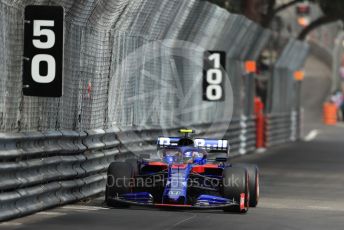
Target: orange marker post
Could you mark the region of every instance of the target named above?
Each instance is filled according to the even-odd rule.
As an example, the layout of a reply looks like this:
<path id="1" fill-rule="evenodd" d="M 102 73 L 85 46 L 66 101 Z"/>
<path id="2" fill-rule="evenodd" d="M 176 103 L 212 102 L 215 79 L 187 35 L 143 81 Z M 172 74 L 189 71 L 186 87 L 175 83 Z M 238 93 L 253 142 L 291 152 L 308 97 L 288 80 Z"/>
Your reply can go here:
<path id="1" fill-rule="evenodd" d="M 246 73 L 256 73 L 257 71 L 257 66 L 256 61 L 250 60 L 248 61 L 246 61 L 245 64 L 245 69 Z"/>
<path id="2" fill-rule="evenodd" d="M 294 74 L 294 79 L 297 81 L 303 81 L 304 79 L 305 74 L 304 71 L 300 70 L 301 71 L 295 71 Z"/>
<path id="3" fill-rule="evenodd" d="M 325 103 L 323 107 L 323 119 L 325 124 L 328 125 L 336 125 L 337 123 L 337 118 L 338 120 L 337 113 L 337 106 L 333 103 L 327 102 L 329 103 Z"/>

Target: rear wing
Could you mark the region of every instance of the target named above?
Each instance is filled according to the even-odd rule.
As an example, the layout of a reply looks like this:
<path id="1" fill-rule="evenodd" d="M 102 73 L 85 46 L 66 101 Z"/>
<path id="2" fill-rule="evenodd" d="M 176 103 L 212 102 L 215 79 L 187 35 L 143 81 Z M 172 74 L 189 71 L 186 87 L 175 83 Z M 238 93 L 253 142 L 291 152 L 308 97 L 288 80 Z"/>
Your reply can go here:
<path id="1" fill-rule="evenodd" d="M 205 150 L 209 152 L 209 153 L 214 152 L 229 153 L 230 148 L 228 140 L 224 140 L 206 139 L 195 139 L 193 140 L 194 144 L 193 144 L 195 148 L 200 148 Z M 178 145 L 179 141 L 183 138 L 175 137 L 159 137 L 157 141 L 157 146 L 159 149 L 164 148 L 169 148 L 178 147 Z"/>
<path id="2" fill-rule="evenodd" d="M 195 147 L 207 150 L 209 152 L 224 152 L 228 153 L 230 149 L 230 148 L 228 140 L 223 140 L 205 139 L 195 139 L 194 141 L 194 145 Z"/>
<path id="3" fill-rule="evenodd" d="M 157 141 L 157 146 L 159 149 L 164 148 L 178 147 L 178 142 L 183 138 L 175 137 L 159 137 Z"/>

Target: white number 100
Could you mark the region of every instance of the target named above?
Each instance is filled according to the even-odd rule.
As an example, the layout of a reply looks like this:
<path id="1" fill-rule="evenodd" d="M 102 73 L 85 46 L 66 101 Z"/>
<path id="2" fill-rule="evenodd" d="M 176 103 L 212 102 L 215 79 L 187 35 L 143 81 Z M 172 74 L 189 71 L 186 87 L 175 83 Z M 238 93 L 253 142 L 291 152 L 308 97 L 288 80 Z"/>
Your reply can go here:
<path id="1" fill-rule="evenodd" d="M 31 64 L 31 72 L 32 78 L 35 82 L 40 83 L 49 83 L 55 80 L 56 72 L 56 63 L 55 59 L 52 55 L 46 54 L 38 54 L 33 57 Z M 55 44 L 55 34 L 53 30 L 49 29 L 42 29 L 42 27 L 54 27 L 54 21 L 50 20 L 33 20 L 33 37 L 41 37 L 45 36 L 47 41 L 43 41 L 39 39 L 34 38 L 32 41 L 35 48 L 43 50 L 52 48 Z M 40 67 L 42 62 L 47 63 L 47 71 L 46 75 L 41 75 L 40 71 Z"/>
<path id="2" fill-rule="evenodd" d="M 210 54 L 209 59 L 210 61 L 214 61 L 214 68 L 207 71 L 207 74 L 206 79 L 208 84 L 209 84 L 206 89 L 206 96 L 208 100 L 213 101 L 219 100 L 222 98 L 223 94 L 223 90 L 221 85 L 223 80 L 223 75 L 221 69 L 221 57 L 219 53 L 215 53 L 211 55 Z"/>

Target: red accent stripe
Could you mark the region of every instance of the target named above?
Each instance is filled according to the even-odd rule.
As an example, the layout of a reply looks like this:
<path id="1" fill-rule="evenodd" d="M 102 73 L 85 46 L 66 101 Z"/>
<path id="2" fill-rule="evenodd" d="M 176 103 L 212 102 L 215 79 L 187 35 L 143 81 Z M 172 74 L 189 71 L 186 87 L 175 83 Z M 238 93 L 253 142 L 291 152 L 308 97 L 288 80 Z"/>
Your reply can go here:
<path id="1" fill-rule="evenodd" d="M 172 165 L 172 169 L 179 169 L 177 168 L 181 169 L 185 169 L 187 166 L 187 164 L 174 164 L 176 165 Z"/>
<path id="2" fill-rule="evenodd" d="M 204 165 L 194 166 L 192 169 L 193 172 L 198 173 L 204 173 L 205 171 L 205 169 L 210 168 L 218 168 L 219 166 L 215 164 L 206 164 Z"/>
<path id="3" fill-rule="evenodd" d="M 153 166 L 167 166 L 167 164 L 162 162 L 149 162 L 148 165 Z"/>
<path id="4" fill-rule="evenodd" d="M 206 164 L 202 166 L 205 168 L 218 168 L 220 167 L 216 164 Z"/>
<path id="5" fill-rule="evenodd" d="M 205 171 L 204 167 L 200 166 L 196 166 L 192 168 L 192 172 L 199 173 L 204 173 Z"/>

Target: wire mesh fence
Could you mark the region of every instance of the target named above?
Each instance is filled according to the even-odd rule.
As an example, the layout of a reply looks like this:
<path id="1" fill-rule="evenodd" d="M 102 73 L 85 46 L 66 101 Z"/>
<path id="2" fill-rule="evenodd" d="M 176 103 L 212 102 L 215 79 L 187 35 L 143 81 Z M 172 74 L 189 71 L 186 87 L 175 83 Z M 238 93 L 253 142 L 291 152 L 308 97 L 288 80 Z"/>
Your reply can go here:
<path id="1" fill-rule="evenodd" d="M 300 100 L 299 89 L 298 85 L 301 82 L 295 80 L 294 75 L 295 71 L 302 70 L 308 54 L 309 46 L 305 43 L 291 39 L 290 39 L 283 51 L 281 55 L 275 65 L 274 70 L 273 77 L 270 83 L 273 87 L 270 87 L 271 101 L 270 109 L 268 112 L 271 114 L 276 114 L 291 113 L 291 112 L 299 109 L 300 105 L 298 102 Z"/>
<path id="2" fill-rule="evenodd" d="M 6 132 L 40 130 L 85 130 L 99 128 L 122 127 L 170 127 L 231 120 L 232 115 L 238 119 L 243 115 L 249 116 L 253 114 L 254 77 L 245 77 L 244 63 L 247 60 L 256 60 L 269 39 L 270 33 L 242 16 L 230 14 L 226 11 L 207 2 L 194 0 L 189 1 L 173 0 L 154 1 L 142 0 L 138 1 L 120 0 L 98 1 L 93 0 L 81 1 L 54 1 L 32 0 L 18 1 L 0 0 L 1 27 L 0 45 L 3 53 L 0 57 L 0 100 L 0 130 Z M 48 98 L 23 97 L 21 85 L 23 44 L 23 17 L 24 7 L 31 4 L 62 5 L 65 9 L 65 41 L 63 97 L 58 99 Z M 206 102 L 202 100 L 202 89 L 203 53 L 208 50 L 223 50 L 227 52 L 227 73 L 228 77 L 227 94 L 224 102 Z"/>

